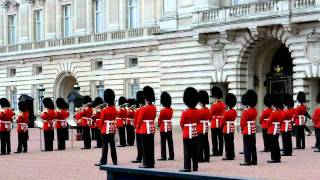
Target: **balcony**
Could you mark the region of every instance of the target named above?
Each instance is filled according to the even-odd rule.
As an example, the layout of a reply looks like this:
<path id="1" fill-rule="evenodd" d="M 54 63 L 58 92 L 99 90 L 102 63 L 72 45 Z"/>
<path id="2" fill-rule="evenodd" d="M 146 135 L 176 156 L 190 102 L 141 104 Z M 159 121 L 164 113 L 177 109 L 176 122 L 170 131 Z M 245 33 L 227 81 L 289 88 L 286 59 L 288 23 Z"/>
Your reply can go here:
<path id="1" fill-rule="evenodd" d="M 17 44 L 5 46 L 0 46 L 0 54 L 16 52 L 36 50 L 37 49 L 48 49 L 56 47 L 66 46 L 85 45 L 83 44 L 93 45 L 99 43 L 112 41 L 132 39 L 133 38 L 138 38 L 147 37 L 159 32 L 161 28 L 158 26 L 152 26 L 154 27 L 138 28 L 119 31 L 109 32 L 102 33 L 78 36 L 67 37 L 59 39 L 55 39 L 40 41 L 30 42 L 21 44 Z"/>

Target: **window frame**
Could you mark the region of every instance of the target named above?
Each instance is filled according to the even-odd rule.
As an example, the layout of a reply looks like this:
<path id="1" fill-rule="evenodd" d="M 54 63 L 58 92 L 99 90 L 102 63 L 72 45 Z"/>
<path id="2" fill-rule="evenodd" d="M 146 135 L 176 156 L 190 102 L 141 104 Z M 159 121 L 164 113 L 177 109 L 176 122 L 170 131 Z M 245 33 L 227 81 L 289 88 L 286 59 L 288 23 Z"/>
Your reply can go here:
<path id="1" fill-rule="evenodd" d="M 140 1 L 138 0 L 128 0 L 127 3 L 127 9 L 128 17 L 127 15 L 128 20 L 127 27 L 130 28 L 138 28 L 139 26 L 139 20 L 140 16 L 139 13 L 139 9 Z M 131 11 L 132 13 L 134 9 L 135 13 L 135 18 L 131 17 Z M 134 24 L 133 22 L 132 20 L 134 20 Z M 132 3 L 133 2 L 135 3 Z"/>
<path id="2" fill-rule="evenodd" d="M 63 14 L 63 35 L 64 37 L 68 37 L 72 36 L 72 9 L 71 4 L 66 4 L 62 6 Z M 65 25 L 68 25 L 68 28 L 66 28 L 67 26 Z M 68 12 L 70 13 L 67 13 Z"/>
<path id="3" fill-rule="evenodd" d="M 8 44 L 12 45 L 15 44 L 16 44 L 17 40 L 17 15 L 15 14 L 10 14 L 12 15 L 8 15 Z"/>
<path id="4" fill-rule="evenodd" d="M 95 26 L 95 33 L 101 33 L 102 31 L 102 19 L 103 15 L 102 8 L 103 7 L 102 4 L 102 0 L 95 0 L 95 9 L 94 13 L 95 17 L 94 15 L 95 21 L 94 20 Z"/>
<path id="5" fill-rule="evenodd" d="M 127 56 L 126 59 L 126 68 L 134 68 L 139 66 L 139 60 L 138 56 Z M 136 64 L 133 64 L 132 61 L 134 59 L 136 59 Z"/>
<path id="6" fill-rule="evenodd" d="M 10 67 L 8 68 L 7 77 L 11 78 L 9 77 L 16 77 L 17 73 L 17 69 L 14 67 Z M 13 71 L 14 73 L 15 74 L 12 73 Z"/>
<path id="7" fill-rule="evenodd" d="M 44 14 L 42 9 L 38 9 L 34 11 L 34 25 L 35 41 L 39 41 L 44 40 L 44 24 L 43 22 L 44 18 Z"/>

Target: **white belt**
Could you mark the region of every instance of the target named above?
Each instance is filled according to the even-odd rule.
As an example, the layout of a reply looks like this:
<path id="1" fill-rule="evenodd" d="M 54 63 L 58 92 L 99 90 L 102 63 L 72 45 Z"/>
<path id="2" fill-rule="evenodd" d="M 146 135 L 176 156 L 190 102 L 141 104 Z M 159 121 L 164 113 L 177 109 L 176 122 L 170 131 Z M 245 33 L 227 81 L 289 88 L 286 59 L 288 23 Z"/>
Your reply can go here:
<path id="1" fill-rule="evenodd" d="M 289 128 L 289 124 L 291 123 L 291 120 L 284 120 L 285 126 L 285 132 L 288 132 Z"/>
<path id="2" fill-rule="evenodd" d="M 164 124 L 164 131 L 167 132 L 168 132 L 168 125 L 170 124 L 171 126 L 171 120 L 163 120 Z M 169 122 L 170 122 L 170 123 L 169 124 Z"/>
<path id="3" fill-rule="evenodd" d="M 209 126 L 209 120 L 200 120 L 200 121 L 203 125 L 203 134 L 207 133 L 208 130 L 207 129 Z"/>
<path id="4" fill-rule="evenodd" d="M 274 126 L 273 135 L 277 135 L 279 131 L 280 126 L 280 122 L 272 122 L 272 123 Z"/>
<path id="5" fill-rule="evenodd" d="M 251 127 L 252 129 L 251 125 L 257 123 L 254 121 L 247 121 L 248 131 L 248 135 L 251 135 L 252 134 L 251 130 L 252 131 Z"/>
<path id="6" fill-rule="evenodd" d="M 306 117 L 303 115 L 298 115 L 299 123 L 299 125 L 305 125 Z"/>
<path id="7" fill-rule="evenodd" d="M 231 121 L 227 121 L 226 123 L 227 125 L 227 134 L 231 133 L 230 132 L 231 125 L 233 125 L 233 127 L 234 127 L 235 122 Z"/>
<path id="8" fill-rule="evenodd" d="M 215 116 L 216 118 L 216 123 L 215 121 L 216 125 L 216 128 L 219 128 L 219 119 L 223 117 L 221 116 Z"/>
<path id="9" fill-rule="evenodd" d="M 18 123 L 21 127 L 21 129 L 26 131 L 28 128 L 28 124 L 26 123 Z"/>
<path id="10" fill-rule="evenodd" d="M 153 120 L 144 120 L 142 121 L 146 123 L 147 134 L 151 134 L 150 127 L 151 129 L 150 124 L 151 122 L 152 124 Z"/>
<path id="11" fill-rule="evenodd" d="M 107 120 L 103 122 L 107 123 L 106 124 L 106 134 L 109 134 L 110 132 L 110 127 L 112 127 L 112 125 L 114 122 L 115 121 Z"/>
<path id="12" fill-rule="evenodd" d="M 189 124 L 184 124 L 184 126 L 190 128 L 188 129 L 189 131 L 189 139 L 192 139 L 193 135 L 193 131 L 197 130 L 196 129 L 197 124 L 196 123 L 193 123 Z"/>
<path id="13" fill-rule="evenodd" d="M 265 119 L 263 120 L 265 121 L 269 121 L 269 119 L 267 118 Z"/>

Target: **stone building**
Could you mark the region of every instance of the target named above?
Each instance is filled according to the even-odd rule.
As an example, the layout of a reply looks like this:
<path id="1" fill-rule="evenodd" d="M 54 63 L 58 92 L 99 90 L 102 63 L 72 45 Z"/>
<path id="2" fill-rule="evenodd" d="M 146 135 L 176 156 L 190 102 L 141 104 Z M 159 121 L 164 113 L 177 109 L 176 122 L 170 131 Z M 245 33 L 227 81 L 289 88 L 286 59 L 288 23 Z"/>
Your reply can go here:
<path id="1" fill-rule="evenodd" d="M 182 101 L 183 90 L 190 85 L 200 89 L 209 90 L 214 84 L 222 87 L 224 91 L 235 93 L 239 98 L 248 89 L 255 89 L 259 96 L 259 108 L 262 109 L 262 99 L 266 92 L 279 92 L 297 94 L 300 90 L 307 93 L 308 104 L 312 110 L 315 105 L 315 98 L 319 90 L 320 63 L 320 0 L 168 0 L 0 0 L 0 97 L 8 97 L 16 107 L 16 100 L 22 93 L 34 96 L 37 105 L 39 101 L 39 87 L 45 87 L 45 96 L 56 98 L 69 96 L 75 84 L 79 84 L 81 95 L 101 96 L 104 88 L 113 88 L 117 96 L 124 95 L 131 98 L 136 91 L 146 85 L 154 87 L 158 98 L 161 91 L 167 91 L 172 95 L 175 117 L 179 117 L 181 110 L 185 108 Z"/>

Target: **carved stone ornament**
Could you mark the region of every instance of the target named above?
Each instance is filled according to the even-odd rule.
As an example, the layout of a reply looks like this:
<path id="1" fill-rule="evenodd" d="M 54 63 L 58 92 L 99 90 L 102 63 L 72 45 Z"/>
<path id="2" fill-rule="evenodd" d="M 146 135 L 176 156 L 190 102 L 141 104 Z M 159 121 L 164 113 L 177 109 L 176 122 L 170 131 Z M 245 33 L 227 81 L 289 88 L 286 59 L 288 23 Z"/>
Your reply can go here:
<path id="1" fill-rule="evenodd" d="M 211 49 L 211 53 L 212 63 L 216 70 L 220 70 L 226 63 L 226 53 L 224 49 L 225 45 L 224 43 L 220 42 L 219 38 L 212 46 Z"/>
<path id="2" fill-rule="evenodd" d="M 314 31 L 307 35 L 305 49 L 305 53 L 307 58 L 311 63 L 315 64 L 319 64 L 320 62 L 320 33 L 319 33 L 314 30 Z"/>

